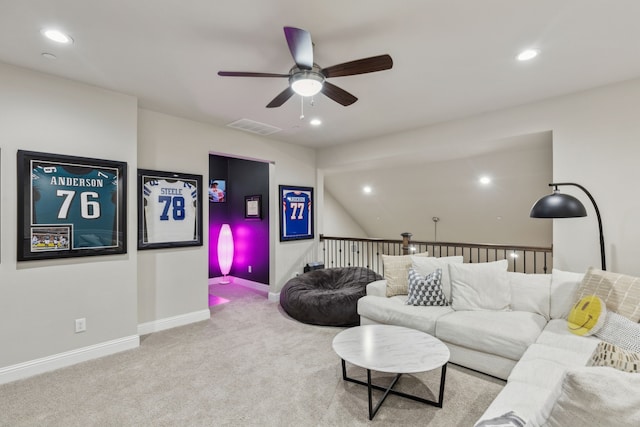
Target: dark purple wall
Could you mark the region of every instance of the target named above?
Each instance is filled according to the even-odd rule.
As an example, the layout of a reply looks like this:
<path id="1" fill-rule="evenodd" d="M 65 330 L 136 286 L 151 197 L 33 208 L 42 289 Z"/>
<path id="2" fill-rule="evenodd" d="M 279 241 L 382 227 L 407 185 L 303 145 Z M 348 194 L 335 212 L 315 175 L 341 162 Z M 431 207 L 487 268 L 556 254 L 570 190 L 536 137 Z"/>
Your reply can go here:
<path id="1" fill-rule="evenodd" d="M 222 224 L 226 223 L 230 225 L 234 239 L 235 253 L 230 275 L 265 284 L 269 284 L 269 165 L 265 163 L 214 155 L 209 155 L 209 180 L 214 179 L 226 179 L 226 203 L 208 203 L 209 211 L 209 278 L 221 276 L 217 258 L 217 249 L 218 235 Z M 262 219 L 244 219 L 245 203 L 245 196 L 255 196 L 256 194 L 262 197 L 261 209 Z M 247 272 L 250 265 L 253 272 Z"/>

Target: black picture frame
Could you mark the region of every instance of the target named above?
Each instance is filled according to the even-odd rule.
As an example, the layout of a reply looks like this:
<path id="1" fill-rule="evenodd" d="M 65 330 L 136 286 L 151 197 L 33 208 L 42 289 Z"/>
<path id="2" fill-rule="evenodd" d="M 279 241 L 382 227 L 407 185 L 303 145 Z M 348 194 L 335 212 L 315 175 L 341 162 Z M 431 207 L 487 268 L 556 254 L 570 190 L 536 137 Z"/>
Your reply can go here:
<path id="1" fill-rule="evenodd" d="M 137 189 L 138 193 L 138 250 L 195 246 L 203 246 L 202 175 L 142 169 L 138 169 Z"/>
<path id="2" fill-rule="evenodd" d="M 17 185 L 18 189 L 17 206 L 18 211 L 17 260 L 22 261 L 116 254 L 127 253 L 127 224 L 126 220 L 127 168 L 126 162 L 17 150 Z"/>
<path id="3" fill-rule="evenodd" d="M 286 241 L 314 239 L 314 210 L 313 187 L 308 187 L 285 185 L 279 185 L 280 215 L 280 241 Z"/>
<path id="4" fill-rule="evenodd" d="M 261 199 L 262 199 L 261 195 L 254 195 L 250 196 L 245 196 L 245 204 L 244 219 L 262 219 L 262 203 Z"/>

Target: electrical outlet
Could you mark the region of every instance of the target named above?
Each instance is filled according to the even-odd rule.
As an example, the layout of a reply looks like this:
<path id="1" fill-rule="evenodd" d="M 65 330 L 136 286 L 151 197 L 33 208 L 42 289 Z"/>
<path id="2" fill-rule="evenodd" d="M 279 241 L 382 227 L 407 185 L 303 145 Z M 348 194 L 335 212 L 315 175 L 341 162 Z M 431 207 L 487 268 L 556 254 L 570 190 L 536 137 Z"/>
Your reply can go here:
<path id="1" fill-rule="evenodd" d="M 250 264 L 248 267 L 248 273 L 252 273 L 252 267 Z"/>
<path id="2" fill-rule="evenodd" d="M 75 331 L 76 333 L 85 332 L 86 330 L 86 318 L 75 319 Z"/>

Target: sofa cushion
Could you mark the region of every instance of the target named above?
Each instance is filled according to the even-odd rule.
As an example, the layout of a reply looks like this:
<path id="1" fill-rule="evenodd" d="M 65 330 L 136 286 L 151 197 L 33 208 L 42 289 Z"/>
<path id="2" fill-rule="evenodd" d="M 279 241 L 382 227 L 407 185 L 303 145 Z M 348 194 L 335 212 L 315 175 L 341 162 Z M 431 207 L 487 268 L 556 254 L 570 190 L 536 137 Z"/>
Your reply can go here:
<path id="1" fill-rule="evenodd" d="M 640 373 L 640 353 L 631 352 L 609 343 L 605 342 L 600 342 L 587 364 L 589 366 L 608 366 L 623 371 L 633 373 Z"/>
<path id="2" fill-rule="evenodd" d="M 548 322 L 544 329 L 536 340 L 536 344 L 542 344 L 557 348 L 570 350 L 582 353 L 592 354 L 598 344 L 601 340 L 593 336 L 585 337 L 581 337 L 571 333 L 567 327 L 567 321 L 563 319 L 555 319 Z"/>
<path id="3" fill-rule="evenodd" d="M 515 311 L 527 311 L 539 314 L 549 321 L 550 317 L 550 298 L 551 274 L 528 274 L 512 272 L 508 272 L 507 274 L 510 285 L 511 293 L 511 309 Z"/>
<path id="4" fill-rule="evenodd" d="M 428 252 L 412 255 L 392 256 L 383 254 L 382 257 L 384 274 L 383 275 L 387 285 L 386 296 L 405 295 L 408 293 L 408 272 L 412 262 L 412 256 L 424 257 L 428 257 Z"/>
<path id="5" fill-rule="evenodd" d="M 577 346 L 570 348 L 558 348 L 552 345 L 546 345 L 535 343 L 529 346 L 509 375 L 507 384 L 485 412 L 481 419 L 489 418 L 506 411 L 513 410 L 532 426 L 539 426 L 548 418 L 554 403 L 560 393 L 560 385 L 566 371 L 575 367 L 585 366 L 598 341 L 590 337 L 586 338 L 568 334 L 572 340 L 583 341 L 589 345 Z M 567 321 L 554 321 L 557 328 Z M 545 328 L 544 334 L 550 332 Z"/>
<path id="6" fill-rule="evenodd" d="M 438 268 L 442 269 L 442 283 L 443 291 L 447 301 L 451 302 L 451 283 L 448 266 L 449 263 L 462 264 L 463 262 L 463 256 L 450 256 L 446 257 L 437 258 L 433 257 L 412 257 L 412 268 L 417 272 L 423 276 L 425 276 L 433 272 Z"/>
<path id="7" fill-rule="evenodd" d="M 451 279 L 451 305 L 454 310 L 510 310 L 511 293 L 507 275 L 508 260 L 473 264 L 449 264 L 449 271 Z"/>
<path id="8" fill-rule="evenodd" d="M 431 335 L 435 335 L 435 330 L 436 320 L 454 311 L 448 306 L 433 306 L 429 307 L 406 305 L 407 296 L 395 296 L 390 298 L 373 296 L 364 296 L 358 302 L 358 314 L 379 323 L 393 325 L 402 326 L 422 331 Z"/>
<path id="9" fill-rule="evenodd" d="M 577 300 L 576 296 L 577 290 L 584 276 L 582 273 L 578 273 L 568 272 L 552 268 L 550 298 L 550 319 L 566 319 L 570 310 Z"/>
<path id="10" fill-rule="evenodd" d="M 444 341 L 468 348 L 504 357 L 513 360 L 519 360 L 529 345 L 534 342 L 546 324 L 546 320 L 540 315 L 528 312 L 471 311 L 457 311 L 446 316 L 439 318 L 436 327 L 436 337 Z"/>
<path id="11" fill-rule="evenodd" d="M 548 389 L 538 387 L 534 385 L 515 381 L 509 381 L 483 414 L 479 420 L 490 419 L 510 411 L 514 411 L 517 415 L 525 421 L 527 426 L 538 426 L 546 419 L 553 404 L 550 397 L 551 393 Z M 547 408 L 546 414 L 543 408 Z"/>
<path id="12" fill-rule="evenodd" d="M 596 295 L 602 299 L 606 304 L 607 309 L 626 317 L 636 323 L 640 321 L 640 277 L 636 277 L 605 271 L 590 267 L 584 277 L 577 291 L 577 299 L 590 295 Z"/>
<path id="13" fill-rule="evenodd" d="M 566 366 L 586 366 L 591 357 L 596 346 L 597 347 L 598 341 L 593 341 L 592 345 L 579 348 L 566 349 L 538 343 L 532 343 L 519 361 L 541 360 L 545 360 Z"/>
<path id="14" fill-rule="evenodd" d="M 563 380 L 559 397 L 555 402 L 548 419 L 544 426 L 549 427 L 584 426 L 640 426 L 640 375 L 623 372 L 607 367 L 583 367 L 567 371 Z"/>
<path id="15" fill-rule="evenodd" d="M 366 286 L 366 291 L 367 295 L 373 295 L 377 296 L 386 297 L 386 280 L 382 279 L 382 280 L 375 281 L 370 283 Z"/>
<path id="16" fill-rule="evenodd" d="M 516 365 L 509 376 L 508 381 L 518 381 L 535 385 L 542 388 L 546 388 L 550 390 L 556 389 L 559 385 L 566 370 L 570 369 L 574 367 L 586 366 L 591 356 L 591 352 L 587 351 L 578 352 L 566 349 L 561 349 L 550 346 L 535 343 L 530 346 Z"/>
<path id="17" fill-rule="evenodd" d="M 517 414 L 513 411 L 509 411 L 509 412 L 493 418 L 481 421 L 474 426 L 476 427 L 525 427 L 526 422 Z"/>

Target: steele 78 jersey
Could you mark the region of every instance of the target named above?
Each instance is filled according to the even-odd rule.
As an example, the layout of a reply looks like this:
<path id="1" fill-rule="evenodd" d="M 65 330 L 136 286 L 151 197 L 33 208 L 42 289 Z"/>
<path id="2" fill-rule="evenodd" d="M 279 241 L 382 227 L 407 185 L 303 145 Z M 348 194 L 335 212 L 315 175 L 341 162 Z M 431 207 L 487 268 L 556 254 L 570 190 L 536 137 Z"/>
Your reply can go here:
<path id="1" fill-rule="evenodd" d="M 71 241 L 73 248 L 91 247 L 96 248 L 116 247 L 118 230 L 117 215 L 117 200 L 118 180 L 117 169 L 105 167 L 84 167 L 39 161 L 32 163 L 31 185 L 32 189 L 32 225 L 71 225 L 73 237 Z"/>
<path id="2" fill-rule="evenodd" d="M 196 239 L 196 222 L 197 188 L 189 183 L 179 180 L 151 179 L 144 184 L 143 189 L 145 204 L 145 215 L 147 235 L 144 243 L 154 243 L 184 241 L 190 241 Z"/>

